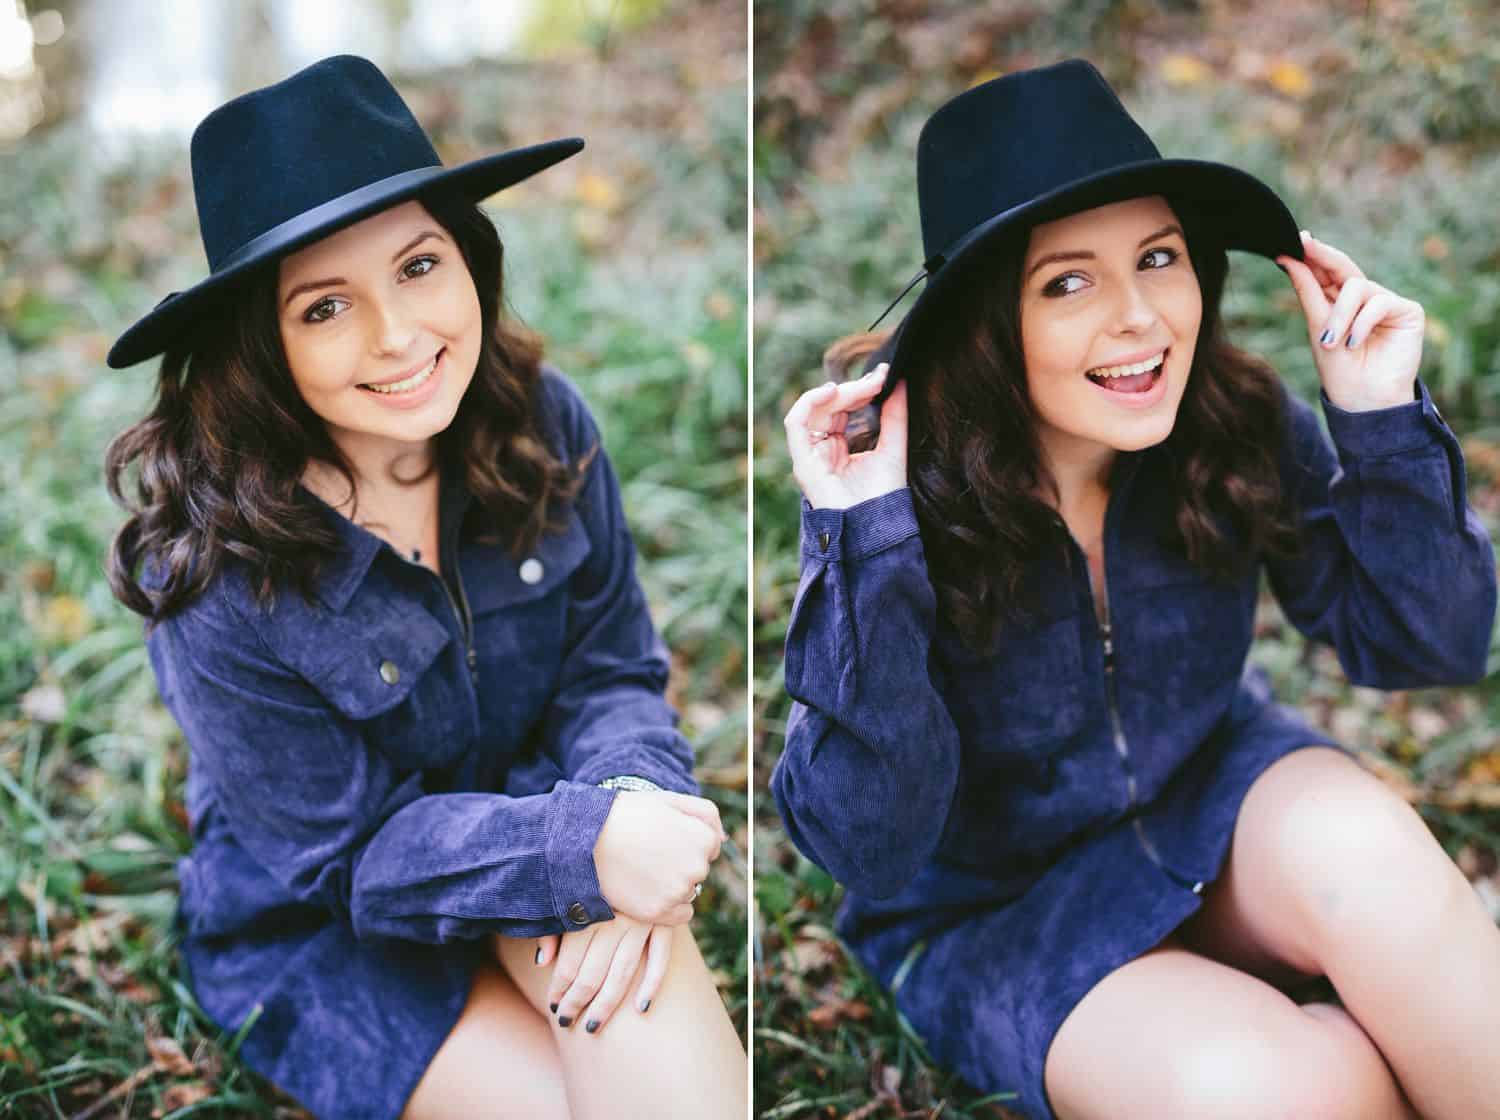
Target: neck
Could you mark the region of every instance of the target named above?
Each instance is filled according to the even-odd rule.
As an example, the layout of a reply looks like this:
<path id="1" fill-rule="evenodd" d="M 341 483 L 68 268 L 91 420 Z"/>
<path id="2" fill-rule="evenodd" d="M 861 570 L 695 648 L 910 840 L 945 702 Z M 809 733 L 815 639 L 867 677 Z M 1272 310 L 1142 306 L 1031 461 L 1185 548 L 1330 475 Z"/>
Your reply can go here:
<path id="1" fill-rule="evenodd" d="M 402 504 L 437 487 L 437 471 L 431 470 L 436 450 L 434 440 L 410 443 L 364 437 L 359 433 L 331 433 L 334 442 L 352 469 L 355 491 L 352 495 L 342 473 L 321 460 L 309 460 L 303 472 L 302 483 L 309 490 L 330 505 L 348 514 L 355 498 L 370 499 L 370 508 L 385 509 L 393 504 Z"/>
<path id="2" fill-rule="evenodd" d="M 1041 459 L 1057 487 L 1056 507 L 1065 520 L 1072 523 L 1077 515 L 1096 509 L 1108 497 L 1110 472 L 1119 453 L 1113 448 L 1091 441 L 1044 437 L 1041 441 Z"/>

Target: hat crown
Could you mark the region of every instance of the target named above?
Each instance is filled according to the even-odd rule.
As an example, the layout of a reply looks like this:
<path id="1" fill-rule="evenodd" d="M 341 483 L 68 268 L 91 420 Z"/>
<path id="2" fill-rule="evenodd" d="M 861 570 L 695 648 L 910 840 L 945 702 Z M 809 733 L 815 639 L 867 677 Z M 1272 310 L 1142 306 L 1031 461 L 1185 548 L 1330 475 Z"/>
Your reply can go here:
<path id="1" fill-rule="evenodd" d="M 349 54 L 323 59 L 277 83 L 244 94 L 215 109 L 195 128 L 190 147 L 194 192 L 201 233 L 211 271 L 217 271 L 233 252 L 275 227 L 336 198 L 401 172 L 442 165 L 438 154 L 404 101 L 382 72 L 371 61 Z"/>
<path id="2" fill-rule="evenodd" d="M 918 197 L 925 258 L 929 260 L 952 249 L 967 233 L 993 217 L 1084 178 L 1130 164 L 1162 158 L 1154 143 L 1132 118 L 1097 69 L 1085 60 L 1071 59 L 1050 66 L 1006 75 L 969 89 L 940 107 L 922 128 L 917 147 Z"/>

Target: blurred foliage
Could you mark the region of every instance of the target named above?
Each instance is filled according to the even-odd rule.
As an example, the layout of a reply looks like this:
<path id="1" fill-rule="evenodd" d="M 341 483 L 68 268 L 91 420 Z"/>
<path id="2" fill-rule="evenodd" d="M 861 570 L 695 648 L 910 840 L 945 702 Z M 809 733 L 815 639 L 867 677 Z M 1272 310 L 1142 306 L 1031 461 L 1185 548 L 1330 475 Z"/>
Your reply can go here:
<path id="1" fill-rule="evenodd" d="M 102 364 L 109 342 L 167 290 L 184 288 L 204 275 L 184 146 L 140 141 L 116 165 L 101 158 L 98 139 L 65 121 L 11 151 L 0 185 L 0 377 L 10 389 L 0 422 L 0 1116 L 66 1116 L 108 1100 L 109 1115 L 305 1116 L 236 1060 L 237 1043 L 208 1020 L 183 982 L 170 923 L 177 900 L 174 862 L 191 845 L 182 797 L 188 749 L 157 699 L 138 619 L 113 600 L 102 574 L 103 550 L 122 517 L 101 484 L 106 440 L 147 409 L 154 387 L 154 363 L 115 373 Z M 699 754 L 698 775 L 740 850 L 748 848 L 745 743 L 746 590 L 745 55 L 743 6 L 687 1 L 625 5 L 643 19 L 626 35 L 616 26 L 607 67 L 593 55 L 465 68 L 461 73 L 392 74 L 449 163 L 544 136 L 585 135 L 590 146 L 579 157 L 490 201 L 507 250 L 507 296 L 519 315 L 548 339 L 549 357 L 575 380 L 599 420 L 640 554 L 638 571 L 675 662 L 670 695 Z M 732 854 L 714 865 L 694 932 L 742 1035 L 746 1025 L 746 868 Z M 573 96 L 592 93 L 583 120 Z"/>
<path id="2" fill-rule="evenodd" d="M 768 0 L 756 4 L 754 102 L 754 766 L 756 801 L 755 1098 L 762 1117 L 923 1114 L 1004 1116 L 1003 1101 L 985 1100 L 930 1063 L 894 1007 L 830 932 L 841 890 L 788 844 L 765 786 L 782 745 L 787 706 L 781 670 L 782 643 L 798 576 L 798 499 L 779 421 L 799 393 L 826 379 L 821 353 L 835 338 L 865 329 L 921 264 L 913 153 L 922 121 L 957 91 L 999 74 L 1083 54 L 1103 71 L 1164 154 L 1230 162 L 1269 182 L 1312 233 L 1349 251 L 1369 276 L 1423 304 L 1429 321 L 1421 375 L 1466 448 L 1470 502 L 1494 532 L 1500 518 L 1500 228 L 1489 200 L 1500 190 L 1500 18 L 1488 0 L 1379 0 L 1230 4 L 1208 0 L 997 0 L 981 5 L 948 0 Z M 1422 812 L 1496 916 L 1500 918 L 1500 676 L 1500 646 L 1492 647 L 1491 678 L 1472 688 L 1389 693 L 1349 687 L 1331 650 L 1304 642 L 1263 595 L 1252 659 L 1268 667 L 1280 697 L 1349 745 Z M 1235 253 L 1223 310 L 1232 340 L 1269 360 L 1300 393 L 1313 400 L 1318 384 L 1302 317 L 1285 277 L 1267 260 Z M 911 296 L 885 322 L 896 324 Z"/>

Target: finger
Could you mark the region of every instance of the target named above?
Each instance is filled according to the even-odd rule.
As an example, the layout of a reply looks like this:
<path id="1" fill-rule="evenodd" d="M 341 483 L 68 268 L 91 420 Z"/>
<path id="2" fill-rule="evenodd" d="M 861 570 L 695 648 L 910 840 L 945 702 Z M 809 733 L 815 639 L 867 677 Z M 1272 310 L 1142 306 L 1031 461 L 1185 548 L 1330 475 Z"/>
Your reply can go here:
<path id="1" fill-rule="evenodd" d="M 551 1011 L 557 1014 L 562 999 L 574 981 L 582 964 L 589 944 L 595 935 L 597 927 L 589 926 L 581 930 L 571 931 L 562 936 L 558 953 L 548 989 L 548 1004 Z"/>
<path id="2" fill-rule="evenodd" d="M 565 1030 L 576 1021 L 601 988 L 618 945 L 625 935 L 627 928 L 625 923 L 602 923 L 603 928 L 590 942 L 571 983 L 558 1001 L 557 1024 Z"/>
<path id="3" fill-rule="evenodd" d="M 665 975 L 670 957 L 673 932 L 670 926 L 656 925 L 651 928 L 648 940 L 645 966 L 642 972 L 642 978 L 635 994 L 635 1006 L 638 1012 L 645 1013 L 653 1001 Z"/>
<path id="4" fill-rule="evenodd" d="M 555 959 L 559 946 L 560 940 L 559 935 L 545 935 L 537 939 L 535 958 L 536 965 L 543 966 Z"/>
<path id="5" fill-rule="evenodd" d="M 1350 279 L 1357 278 L 1362 279 L 1366 278 L 1362 270 L 1347 254 L 1328 243 L 1314 237 L 1306 231 L 1302 231 L 1304 252 L 1315 266 L 1323 268 L 1333 275 L 1335 282 L 1341 286 Z"/>
<path id="6" fill-rule="evenodd" d="M 596 1033 L 607 1023 L 626 995 L 630 985 L 641 967 L 646 942 L 651 926 L 634 925 L 627 931 L 615 951 L 602 985 L 584 1012 L 584 1028 L 587 1033 Z"/>
<path id="7" fill-rule="evenodd" d="M 1324 321 L 1324 327 L 1317 342 L 1325 349 L 1333 349 L 1343 344 L 1345 335 L 1357 312 L 1376 291 L 1376 286 L 1362 278 L 1350 278 L 1344 285 Z"/>
<path id="8" fill-rule="evenodd" d="M 808 415 L 815 401 L 830 397 L 837 391 L 837 383 L 829 381 L 800 395 L 784 417 L 784 426 L 790 438 L 795 434 L 805 436 Z"/>
<path id="9" fill-rule="evenodd" d="M 812 403 L 807 417 L 807 428 L 830 432 L 835 414 L 855 409 L 872 399 L 882 388 L 887 366 L 882 363 L 861 378 L 837 384 L 835 393 Z"/>
<path id="10" fill-rule="evenodd" d="M 1360 347 L 1381 323 L 1393 318 L 1404 309 L 1406 301 L 1387 290 L 1377 288 L 1376 293 L 1363 304 L 1351 323 L 1345 337 L 1345 346 L 1350 349 Z"/>
<path id="11" fill-rule="evenodd" d="M 664 791 L 664 795 L 672 805 L 684 813 L 703 821 L 721 838 L 726 835 L 723 828 L 719 809 L 714 802 L 706 798 L 674 792 Z"/>
<path id="12" fill-rule="evenodd" d="M 907 385 L 903 379 L 887 398 L 881 409 L 880 434 L 875 450 L 898 454 L 904 463 L 905 456 L 908 416 Z"/>
<path id="13" fill-rule="evenodd" d="M 1289 256 L 1280 256 L 1275 259 L 1286 272 L 1291 282 L 1307 323 L 1310 337 L 1315 337 L 1314 324 L 1321 324 L 1326 320 L 1331 301 L 1330 297 L 1325 294 L 1324 287 L 1306 264 Z"/>

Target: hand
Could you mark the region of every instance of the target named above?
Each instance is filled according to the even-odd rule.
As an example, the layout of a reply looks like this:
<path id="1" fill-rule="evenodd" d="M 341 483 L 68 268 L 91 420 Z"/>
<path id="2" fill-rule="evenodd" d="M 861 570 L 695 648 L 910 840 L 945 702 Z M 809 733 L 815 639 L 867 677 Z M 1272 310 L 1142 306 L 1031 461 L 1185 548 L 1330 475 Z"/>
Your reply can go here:
<path id="1" fill-rule="evenodd" d="M 615 913 L 654 925 L 674 925 L 689 922 L 693 913 L 692 902 L 726 836 L 715 804 L 707 799 L 669 791 L 619 791 L 595 843 L 593 855 L 601 894 Z"/>
<path id="2" fill-rule="evenodd" d="M 1412 402 L 1421 354 L 1425 319 L 1422 306 L 1368 280 L 1348 255 L 1302 231 L 1306 263 L 1283 255 L 1275 260 L 1288 274 L 1307 321 L 1315 362 L 1325 394 L 1338 407 L 1355 413 Z"/>
<path id="3" fill-rule="evenodd" d="M 907 415 L 905 382 L 898 384 L 881 408 L 879 441 L 872 450 L 851 454 L 844 434 L 850 412 L 868 403 L 880 390 L 890 367 L 883 362 L 861 378 L 839 384 L 830 382 L 802 394 L 785 416 L 784 424 L 796 482 L 812 507 L 844 508 L 906 486 Z"/>
<path id="4" fill-rule="evenodd" d="M 649 1008 L 662 982 L 671 955 L 672 927 L 650 925 L 619 917 L 562 935 L 549 935 L 538 939 L 537 964 L 544 965 L 556 961 L 548 994 L 549 1009 L 557 1015 L 560 1027 L 568 1028 L 582 1016 L 587 1033 L 595 1033 L 607 1023 L 625 996 L 631 981 L 639 973 L 644 952 L 645 969 L 632 1001 L 638 1013 L 644 1014 Z"/>

